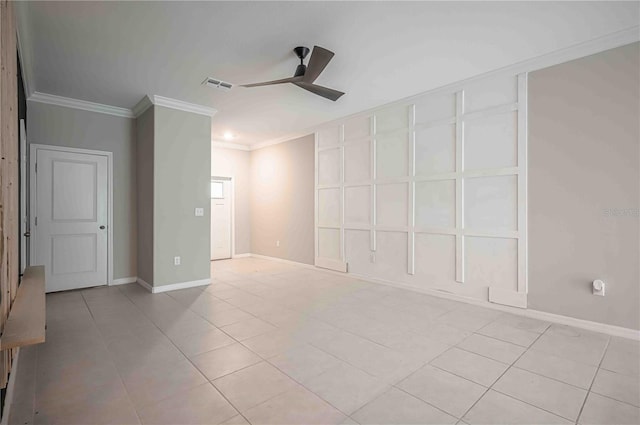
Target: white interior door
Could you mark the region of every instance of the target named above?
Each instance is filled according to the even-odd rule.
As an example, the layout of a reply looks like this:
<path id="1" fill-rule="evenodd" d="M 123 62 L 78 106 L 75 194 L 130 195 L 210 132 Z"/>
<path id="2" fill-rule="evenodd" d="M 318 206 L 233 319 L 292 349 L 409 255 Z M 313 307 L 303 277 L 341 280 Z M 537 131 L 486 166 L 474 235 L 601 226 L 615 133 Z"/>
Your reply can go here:
<path id="1" fill-rule="evenodd" d="M 35 177 L 35 223 L 34 259 L 32 263 L 45 266 L 47 292 L 57 291 L 104 285 L 108 284 L 108 157 L 104 155 L 71 152 L 38 148 L 36 152 Z"/>
<path id="2" fill-rule="evenodd" d="M 211 260 L 229 259 L 232 255 L 231 250 L 231 225 L 231 213 L 232 193 L 230 180 L 212 179 L 211 184 Z"/>

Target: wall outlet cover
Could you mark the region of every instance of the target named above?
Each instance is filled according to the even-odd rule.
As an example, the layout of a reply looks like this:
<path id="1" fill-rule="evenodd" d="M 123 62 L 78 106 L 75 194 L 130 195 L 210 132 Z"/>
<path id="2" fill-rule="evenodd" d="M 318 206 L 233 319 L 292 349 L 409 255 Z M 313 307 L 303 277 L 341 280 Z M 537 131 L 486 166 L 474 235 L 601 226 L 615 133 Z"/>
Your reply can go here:
<path id="1" fill-rule="evenodd" d="M 177 265 L 181 265 L 181 257 L 177 256 L 175 257 L 174 258 L 174 265 L 179 266 Z"/>
<path id="2" fill-rule="evenodd" d="M 601 280 L 597 280 L 593 281 L 593 294 L 599 296 L 605 296 L 605 282 Z"/>
<path id="3" fill-rule="evenodd" d="M 195 208 L 195 216 L 204 216 L 204 208 Z"/>

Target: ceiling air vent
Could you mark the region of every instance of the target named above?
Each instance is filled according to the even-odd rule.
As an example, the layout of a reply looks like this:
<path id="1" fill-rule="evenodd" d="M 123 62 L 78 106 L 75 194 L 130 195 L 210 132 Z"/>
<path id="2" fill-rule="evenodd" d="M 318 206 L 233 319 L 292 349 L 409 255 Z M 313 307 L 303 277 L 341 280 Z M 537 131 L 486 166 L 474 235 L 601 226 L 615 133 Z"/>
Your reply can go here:
<path id="1" fill-rule="evenodd" d="M 220 89 L 226 90 L 230 90 L 233 86 L 231 83 L 225 82 L 211 77 L 207 77 L 203 83 L 204 84 L 208 86 Z"/>

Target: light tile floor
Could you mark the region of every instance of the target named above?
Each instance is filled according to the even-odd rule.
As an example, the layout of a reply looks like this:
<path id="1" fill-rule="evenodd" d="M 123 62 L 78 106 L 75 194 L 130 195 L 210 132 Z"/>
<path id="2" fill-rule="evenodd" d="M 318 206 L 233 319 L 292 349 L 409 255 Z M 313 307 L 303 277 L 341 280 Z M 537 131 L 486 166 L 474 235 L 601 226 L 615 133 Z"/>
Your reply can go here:
<path id="1" fill-rule="evenodd" d="M 531 319 L 316 270 L 260 259 L 248 258 L 213 263 L 211 286 L 152 295 L 136 284 L 47 295 L 47 343 L 21 351 L 11 422 L 18 424 L 221 424 L 516 424 L 636 424 L 640 423 L 640 343 Z"/>

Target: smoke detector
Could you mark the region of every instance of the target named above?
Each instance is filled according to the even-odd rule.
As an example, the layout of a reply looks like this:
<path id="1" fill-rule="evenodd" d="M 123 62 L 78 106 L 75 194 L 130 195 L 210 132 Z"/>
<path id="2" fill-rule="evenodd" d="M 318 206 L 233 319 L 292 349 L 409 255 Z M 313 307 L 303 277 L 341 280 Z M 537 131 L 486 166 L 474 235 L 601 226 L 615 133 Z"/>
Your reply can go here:
<path id="1" fill-rule="evenodd" d="M 233 86 L 233 84 L 211 77 L 207 77 L 203 83 L 205 85 L 219 89 L 226 90 L 230 90 Z"/>

